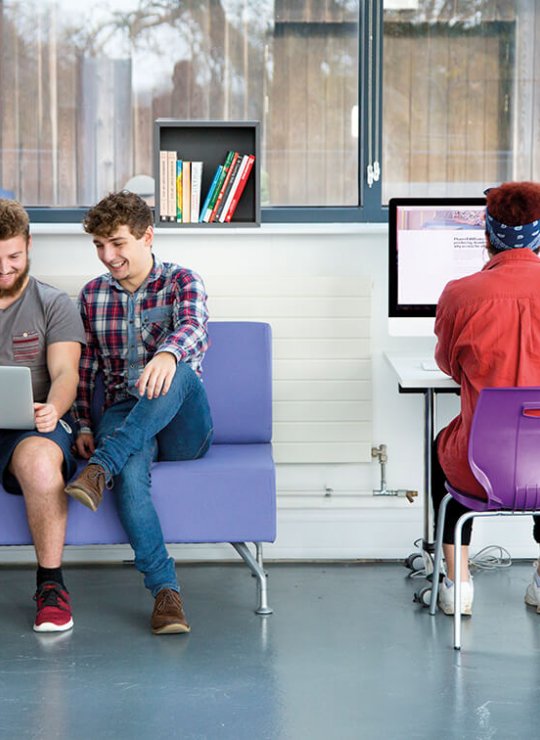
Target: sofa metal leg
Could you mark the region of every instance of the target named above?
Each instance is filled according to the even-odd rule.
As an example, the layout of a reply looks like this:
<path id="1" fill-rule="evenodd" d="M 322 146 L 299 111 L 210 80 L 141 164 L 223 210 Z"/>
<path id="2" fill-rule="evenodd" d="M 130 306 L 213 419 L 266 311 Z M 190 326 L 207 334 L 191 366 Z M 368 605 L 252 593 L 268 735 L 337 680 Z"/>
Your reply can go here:
<path id="1" fill-rule="evenodd" d="M 267 596 L 267 580 L 266 575 L 262 566 L 262 544 L 256 543 L 257 555 L 256 559 L 249 549 L 246 543 L 231 543 L 241 557 L 257 579 L 258 597 L 258 607 L 255 612 L 259 615 L 268 615 L 274 612 L 268 605 Z"/>
<path id="2" fill-rule="evenodd" d="M 257 562 L 262 572 L 263 578 L 261 579 L 257 578 L 257 590 L 259 606 L 257 612 L 257 613 L 264 614 L 272 613 L 273 610 L 268 608 L 267 597 L 267 574 L 264 569 L 263 554 L 263 546 L 261 542 L 256 542 L 255 545 Z"/>
<path id="3" fill-rule="evenodd" d="M 261 568 L 263 568 L 263 546 L 261 542 L 257 542 L 253 544 L 255 544 L 256 554 L 256 558 L 258 563 Z"/>

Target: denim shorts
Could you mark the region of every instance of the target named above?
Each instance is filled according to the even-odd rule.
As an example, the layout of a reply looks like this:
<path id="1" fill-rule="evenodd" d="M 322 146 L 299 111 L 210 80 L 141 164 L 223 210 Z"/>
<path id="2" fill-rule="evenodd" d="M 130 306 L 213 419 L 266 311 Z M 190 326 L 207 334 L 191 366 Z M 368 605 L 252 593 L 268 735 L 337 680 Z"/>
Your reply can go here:
<path id="1" fill-rule="evenodd" d="M 9 470 L 9 464 L 16 446 L 25 438 L 35 436 L 53 440 L 62 450 L 64 459 L 62 469 L 63 477 L 66 482 L 74 475 L 77 465 L 72 449 L 74 442 L 74 433 L 75 425 L 70 413 L 64 415 L 57 425 L 54 431 L 47 433 L 42 433 L 35 430 L 0 430 L 0 478 L 5 490 L 10 493 L 21 495 L 22 491 L 17 480 Z"/>

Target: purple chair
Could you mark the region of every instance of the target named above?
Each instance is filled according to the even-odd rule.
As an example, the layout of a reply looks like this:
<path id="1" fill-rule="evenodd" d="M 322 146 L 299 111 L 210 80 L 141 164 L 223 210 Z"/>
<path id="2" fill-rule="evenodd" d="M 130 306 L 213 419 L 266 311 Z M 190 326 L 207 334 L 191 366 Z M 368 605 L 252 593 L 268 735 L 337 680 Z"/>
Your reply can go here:
<path id="1" fill-rule="evenodd" d="M 230 543 L 255 575 L 258 587 L 257 614 L 269 614 L 273 611 L 268 607 L 266 577 L 263 569 L 262 542 L 274 542 L 276 535 L 276 502 L 275 469 L 271 448 L 272 408 L 271 327 L 263 322 L 209 322 L 210 347 L 204 359 L 203 374 L 214 421 L 214 441 L 206 456 L 199 460 L 178 462 L 158 462 L 152 468 L 152 492 L 167 543 Z M 70 499 L 66 545 L 127 544 L 127 538 L 118 518 L 112 495 L 107 495 L 96 513 Z M 6 494 L 0 486 L 0 545 L 30 544 L 32 540 L 28 529 L 23 498 Z M 95 413 L 100 414 L 99 396 L 95 401 Z M 246 543 L 255 544 L 254 555 Z"/>
<path id="2" fill-rule="evenodd" d="M 438 519 L 429 614 L 435 615 L 437 607 L 437 594 L 441 569 L 442 551 L 442 538 L 446 508 L 452 498 L 471 510 L 459 518 L 455 530 L 455 571 L 458 575 L 461 571 L 462 526 L 465 522 L 475 517 L 532 515 L 540 513 L 540 387 L 513 388 L 488 388 L 481 391 L 473 418 L 469 442 L 468 458 L 473 473 L 488 495 L 485 500 L 470 496 L 445 484 L 448 492 L 441 504 Z M 456 577 L 454 593 L 454 649 L 461 649 L 461 581 Z"/>

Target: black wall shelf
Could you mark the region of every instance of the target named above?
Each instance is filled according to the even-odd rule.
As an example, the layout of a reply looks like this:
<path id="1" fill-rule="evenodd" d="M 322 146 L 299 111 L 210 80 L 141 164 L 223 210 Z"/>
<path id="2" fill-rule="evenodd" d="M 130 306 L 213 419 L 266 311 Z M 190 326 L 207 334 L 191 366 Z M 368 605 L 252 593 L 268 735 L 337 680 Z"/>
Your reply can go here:
<path id="1" fill-rule="evenodd" d="M 154 158 L 155 200 L 155 225 L 161 228 L 220 228 L 224 229 L 241 226 L 252 227 L 260 226 L 260 129 L 258 121 L 188 121 L 162 118 L 155 121 L 154 130 Z M 233 150 L 245 154 L 255 154 L 255 161 L 244 190 L 230 223 L 184 223 L 161 221 L 159 217 L 160 211 L 160 177 L 159 154 L 161 150 L 176 151 L 179 158 L 188 161 L 203 161 L 201 197 L 201 207 L 211 184 L 217 167 L 224 162 L 228 151 Z"/>

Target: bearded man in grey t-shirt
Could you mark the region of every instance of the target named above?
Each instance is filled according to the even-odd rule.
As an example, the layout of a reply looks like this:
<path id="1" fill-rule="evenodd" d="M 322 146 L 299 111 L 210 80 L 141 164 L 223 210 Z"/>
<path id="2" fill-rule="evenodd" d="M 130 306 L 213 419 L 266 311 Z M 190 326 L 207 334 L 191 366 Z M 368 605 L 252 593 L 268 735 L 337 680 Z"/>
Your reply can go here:
<path id="1" fill-rule="evenodd" d="M 24 495 L 29 527 L 31 532 L 38 562 L 36 599 L 37 609 L 34 630 L 41 632 L 54 632 L 70 629 L 73 625 L 69 595 L 64 583 L 61 568 L 67 518 L 67 498 L 64 492 L 65 481 L 74 474 L 76 465 L 72 450 L 73 440 L 72 423 L 69 411 L 76 397 L 81 344 L 85 344 L 85 334 L 78 311 L 67 295 L 29 275 L 29 252 L 31 245 L 28 214 L 17 201 L 0 199 L 0 365 L 30 367 L 33 387 L 35 428 L 28 430 L 14 430 L 0 429 L 0 477 L 6 492 Z"/>

